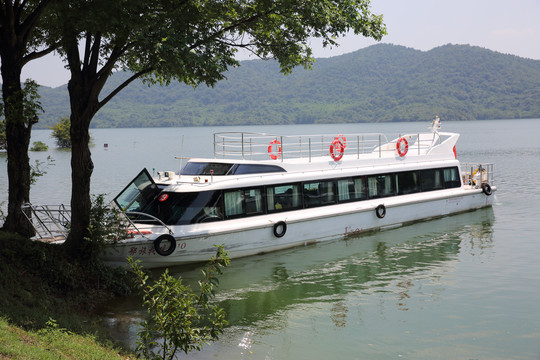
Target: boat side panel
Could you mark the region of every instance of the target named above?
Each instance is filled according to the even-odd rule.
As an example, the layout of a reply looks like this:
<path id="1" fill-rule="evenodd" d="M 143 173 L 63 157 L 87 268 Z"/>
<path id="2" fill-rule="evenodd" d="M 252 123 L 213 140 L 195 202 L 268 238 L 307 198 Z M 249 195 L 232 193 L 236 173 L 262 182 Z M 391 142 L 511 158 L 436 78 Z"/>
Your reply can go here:
<path id="1" fill-rule="evenodd" d="M 458 189 L 451 191 L 443 191 L 438 194 L 430 193 L 380 199 L 319 208 L 315 211 L 311 210 L 302 210 L 253 218 L 229 221 L 192 227 L 192 232 L 182 234 L 175 232 L 177 243 L 175 252 L 168 256 L 161 256 L 155 253 L 153 242 L 128 242 L 120 244 L 105 257 L 106 261 L 116 265 L 125 264 L 125 258 L 131 256 L 142 260 L 145 267 L 150 268 L 208 261 L 216 252 L 214 245 L 224 244 L 231 258 L 236 258 L 270 252 L 311 243 L 332 240 L 347 235 L 352 235 L 368 231 L 394 227 L 413 222 L 481 208 L 492 205 L 494 196 L 486 196 L 481 189 L 469 190 Z M 288 225 L 282 237 L 275 236 L 274 225 L 281 220 Z M 386 214 L 382 219 L 376 215 L 375 208 L 381 204 L 385 206 Z M 283 229 L 278 228 L 278 235 Z"/>

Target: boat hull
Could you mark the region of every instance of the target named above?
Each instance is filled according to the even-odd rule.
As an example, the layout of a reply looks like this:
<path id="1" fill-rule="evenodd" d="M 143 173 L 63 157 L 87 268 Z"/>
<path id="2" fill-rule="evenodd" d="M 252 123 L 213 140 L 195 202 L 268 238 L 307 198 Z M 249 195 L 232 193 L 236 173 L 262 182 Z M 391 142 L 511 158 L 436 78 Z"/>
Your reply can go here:
<path id="1" fill-rule="evenodd" d="M 353 236 L 364 232 L 382 230 L 401 226 L 406 224 L 473 210 L 493 205 L 494 195 L 487 195 L 480 189 L 467 189 L 461 188 L 399 196 L 286 212 L 212 223 L 173 227 L 176 244 L 175 250 L 168 256 L 159 255 L 155 250 L 154 241 L 139 237 L 119 242 L 113 247 L 108 248 L 103 257 L 104 261 L 114 266 L 126 266 L 127 256 L 140 261 L 145 268 L 156 268 L 208 261 L 216 252 L 215 245 L 224 245 L 231 258 L 236 258 L 266 253 L 308 244 L 338 239 L 347 236 Z M 384 214 L 375 212 L 380 205 L 384 206 Z"/>

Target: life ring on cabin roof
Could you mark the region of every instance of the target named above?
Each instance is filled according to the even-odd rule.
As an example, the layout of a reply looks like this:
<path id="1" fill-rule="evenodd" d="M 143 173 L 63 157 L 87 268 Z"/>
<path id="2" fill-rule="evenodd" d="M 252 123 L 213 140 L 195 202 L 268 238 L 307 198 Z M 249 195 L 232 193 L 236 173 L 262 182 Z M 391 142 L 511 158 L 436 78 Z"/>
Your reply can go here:
<path id="1" fill-rule="evenodd" d="M 343 156 L 344 155 L 345 147 L 341 141 L 340 141 L 337 136 L 331 144 L 329 149 L 331 158 L 336 162 L 340 160 Z"/>
<path id="2" fill-rule="evenodd" d="M 408 150 L 408 142 L 406 138 L 405 137 L 401 137 L 397 140 L 396 144 L 396 148 L 397 152 L 400 157 L 404 157 L 407 154 Z"/>
<path id="3" fill-rule="evenodd" d="M 163 234 L 154 240 L 154 248 L 156 252 L 157 253 L 162 256 L 167 256 L 172 254 L 176 248 L 176 241 L 173 236 L 167 234 Z M 170 245 L 166 247 L 167 241 Z M 163 241 L 164 243 L 162 248 L 162 245 Z"/>
<path id="4" fill-rule="evenodd" d="M 275 139 L 276 140 L 271 141 L 269 146 L 268 147 L 268 152 L 271 159 L 275 160 L 281 157 L 282 151 L 281 144 L 279 140 Z M 277 152 L 278 153 L 274 154 L 274 145 L 278 146 L 277 147 Z"/>
<path id="5" fill-rule="evenodd" d="M 343 149 L 345 149 L 347 145 L 347 140 L 345 136 L 343 135 L 339 135 L 334 139 L 340 141 L 342 143 L 343 147 Z"/>

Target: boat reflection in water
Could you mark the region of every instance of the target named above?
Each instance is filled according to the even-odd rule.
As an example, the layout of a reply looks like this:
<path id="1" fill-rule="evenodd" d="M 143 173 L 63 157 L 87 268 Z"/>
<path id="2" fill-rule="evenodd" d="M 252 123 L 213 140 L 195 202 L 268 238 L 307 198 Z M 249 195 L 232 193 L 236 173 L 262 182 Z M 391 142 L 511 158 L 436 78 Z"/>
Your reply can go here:
<path id="1" fill-rule="evenodd" d="M 349 346 L 352 340 L 343 337 L 331 339 L 339 335 L 331 330 L 348 327 L 358 327 L 357 331 L 364 332 L 362 309 L 375 306 L 382 314 L 414 310 L 428 302 L 438 301 L 446 295 L 447 285 L 461 256 L 476 255 L 489 251 L 492 245 L 492 226 L 494 219 L 492 207 L 384 231 L 350 236 L 326 243 L 315 244 L 264 255 L 233 260 L 220 279 L 216 301 L 227 311 L 229 327 L 218 342 L 198 353 L 190 354 L 194 358 L 205 358 L 219 355 L 219 359 L 238 358 L 239 354 L 252 351 L 255 342 L 259 356 L 255 358 L 264 358 L 261 353 L 274 354 L 271 358 L 300 356 L 299 350 L 289 349 L 277 354 L 279 344 L 273 343 L 282 341 L 280 333 L 305 332 L 304 336 L 309 338 L 314 327 L 319 335 L 324 328 L 326 342 Z M 131 345 L 136 341 L 137 324 L 144 316 L 139 302 L 132 298 L 110 304 L 104 316 L 114 336 Z M 169 271 L 180 276 L 195 289 L 200 278 L 201 266 L 171 267 Z M 317 344 L 310 344 L 316 348 L 309 350 L 317 353 Z"/>

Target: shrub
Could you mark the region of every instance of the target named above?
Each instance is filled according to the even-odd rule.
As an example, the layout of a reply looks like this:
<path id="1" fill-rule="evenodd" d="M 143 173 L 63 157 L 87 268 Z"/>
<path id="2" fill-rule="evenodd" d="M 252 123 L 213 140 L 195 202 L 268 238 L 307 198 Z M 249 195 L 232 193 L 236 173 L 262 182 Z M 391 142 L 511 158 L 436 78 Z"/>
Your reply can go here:
<path id="1" fill-rule="evenodd" d="M 33 146 L 28 150 L 32 151 L 48 151 L 48 146 L 44 143 L 40 141 L 35 141 L 34 143 L 33 141 Z"/>
<path id="2" fill-rule="evenodd" d="M 56 140 L 57 145 L 61 148 L 71 148 L 70 125 L 70 119 L 66 117 L 60 119 L 58 123 L 54 124 L 51 128 L 53 131 L 52 135 Z"/>
<path id="3" fill-rule="evenodd" d="M 218 339 L 227 323 L 224 310 L 216 306 L 212 306 L 209 301 L 214 295 L 214 286 L 218 284 L 217 274 L 222 274 L 222 268 L 228 265 L 230 260 L 223 247 L 219 245 L 216 256 L 212 258 L 203 272 L 204 279 L 199 281 L 200 293 L 196 294 L 187 286 L 182 284 L 182 279 L 171 276 L 166 270 L 156 282 L 150 284 L 148 276 L 132 258 L 128 259 L 139 285 L 143 292 L 143 305 L 150 315 L 150 319 L 144 322 L 140 331 L 137 350 L 144 359 L 174 359 L 176 354 L 179 350 L 187 353 L 193 350 L 200 350 L 203 345 Z"/>

